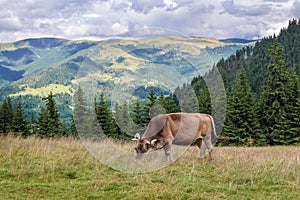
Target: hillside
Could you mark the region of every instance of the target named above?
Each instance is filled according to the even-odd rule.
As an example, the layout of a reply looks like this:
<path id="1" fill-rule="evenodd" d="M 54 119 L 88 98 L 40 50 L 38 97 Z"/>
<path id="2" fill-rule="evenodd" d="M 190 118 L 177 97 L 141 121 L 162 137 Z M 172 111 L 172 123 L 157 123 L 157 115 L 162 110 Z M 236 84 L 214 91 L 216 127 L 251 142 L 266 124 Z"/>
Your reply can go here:
<path id="1" fill-rule="evenodd" d="M 231 91 L 232 86 L 237 76 L 242 68 L 244 68 L 247 74 L 252 90 L 257 98 L 261 95 L 262 89 L 266 75 L 266 71 L 267 67 L 271 60 L 269 51 L 276 38 L 283 49 L 283 58 L 286 64 L 287 70 L 292 71 L 293 67 L 300 78 L 300 21 L 296 20 L 291 20 L 287 28 L 282 28 L 278 36 L 273 35 L 256 42 L 255 45 L 244 48 L 239 50 L 233 55 L 232 55 L 226 59 L 222 59 L 216 63 L 216 66 L 222 74 L 225 83 L 228 91 Z"/>
<path id="2" fill-rule="evenodd" d="M 300 20 L 291 20 L 287 28 L 282 28 L 280 34 L 267 37 L 257 42 L 252 46 L 248 46 L 237 51 L 237 52 L 226 59 L 222 58 L 213 68 L 210 72 L 203 77 L 195 77 L 191 83 L 196 91 L 203 91 L 206 87 L 204 80 L 214 75 L 215 70 L 221 73 L 226 90 L 227 98 L 226 118 L 222 134 L 230 137 L 229 143 L 237 145 L 244 145 L 253 140 L 258 145 L 270 145 L 299 144 L 300 140 L 300 85 L 299 81 L 300 75 Z"/>
<path id="3" fill-rule="evenodd" d="M 13 43 L 4 44 L 0 44 L 0 102 L 6 96 L 10 95 L 11 97 L 21 99 L 25 104 L 25 110 L 33 109 L 35 104 L 40 103 L 40 98 L 47 95 L 51 91 L 58 97 L 59 110 L 71 110 L 67 108 L 62 108 L 64 103 L 70 104 L 71 100 L 73 86 L 79 81 L 92 79 L 96 81 L 97 86 L 97 91 L 108 92 L 118 84 L 125 88 L 138 83 L 138 87 L 158 86 L 160 81 L 155 77 L 159 75 L 165 75 L 181 77 L 181 81 L 178 85 L 191 80 L 194 76 L 205 73 L 211 68 L 212 64 L 218 61 L 222 57 L 226 58 L 237 50 L 242 48 L 245 44 L 244 43 L 229 43 L 210 38 L 164 37 L 158 37 L 156 38 L 146 38 L 137 40 L 129 39 L 111 39 L 100 41 L 72 41 L 54 38 L 27 39 Z M 174 90 L 176 86 L 167 89 Z M 137 90 L 143 93 L 145 90 Z M 135 94 L 139 96 L 144 96 L 141 94 Z M 172 71 L 173 74 L 168 73 Z"/>

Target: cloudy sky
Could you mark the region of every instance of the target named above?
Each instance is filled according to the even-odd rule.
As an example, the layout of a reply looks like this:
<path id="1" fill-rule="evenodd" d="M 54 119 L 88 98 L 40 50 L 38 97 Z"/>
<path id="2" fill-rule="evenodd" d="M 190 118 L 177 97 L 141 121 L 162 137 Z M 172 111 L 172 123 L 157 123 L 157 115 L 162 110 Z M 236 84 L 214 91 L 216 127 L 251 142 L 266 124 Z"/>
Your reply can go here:
<path id="1" fill-rule="evenodd" d="M 279 32 L 280 28 L 287 26 L 289 20 L 293 18 L 300 18 L 300 0 L 253 0 L 249 1 L 241 0 L 142 0 L 49 0 L 0 0 L 1 11 L 0 14 L 0 43 L 11 42 L 26 38 L 47 37 L 57 37 L 69 39 L 98 39 L 108 35 L 110 36 L 120 34 L 137 29 L 145 29 L 153 27 L 165 29 L 174 31 L 186 36 L 191 36 L 212 37 L 220 39 L 234 37 L 248 39 L 255 39 L 275 33 Z"/>

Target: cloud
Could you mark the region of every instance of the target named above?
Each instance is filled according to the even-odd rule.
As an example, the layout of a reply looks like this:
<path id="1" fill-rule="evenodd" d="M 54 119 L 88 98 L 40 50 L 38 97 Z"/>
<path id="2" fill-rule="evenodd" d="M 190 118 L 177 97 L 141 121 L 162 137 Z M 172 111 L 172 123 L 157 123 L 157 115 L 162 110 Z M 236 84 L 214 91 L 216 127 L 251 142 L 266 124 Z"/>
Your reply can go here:
<path id="1" fill-rule="evenodd" d="M 298 0 L 294 2 L 293 5 L 293 13 L 295 18 L 300 18 L 300 0 L 299 2 Z"/>
<path id="2" fill-rule="evenodd" d="M 161 0 L 150 0 L 152 1 L 146 0 L 131 0 L 132 6 L 131 6 L 133 10 L 137 12 L 146 14 L 148 13 L 155 8 L 160 8 L 165 6 L 165 3 Z"/>
<path id="3" fill-rule="evenodd" d="M 248 5 L 236 5 L 233 0 L 227 0 L 222 2 L 222 5 L 225 10 L 224 12 L 236 16 L 241 16 L 239 17 L 246 16 L 260 16 L 269 14 L 271 11 L 272 6 L 268 3 Z"/>
<path id="4" fill-rule="evenodd" d="M 299 0 L 255 0 L 251 1 L 217 0 L 204 1 L 194 0 L 89 0 L 84 1 L 80 0 L 53 0 L 49 1 L 39 0 L 26 0 L 22 1 L 14 0 L 2 0 L 0 4 L 2 10 L 0 14 L 0 43 L 5 42 L 9 42 L 31 37 L 60 37 L 70 39 L 77 39 L 109 35 L 120 34 L 135 29 L 139 29 L 153 27 L 158 27 L 174 31 L 186 36 L 203 36 L 219 38 L 237 37 L 241 37 L 249 39 L 261 37 L 273 31 L 278 32 L 292 18 L 300 18 L 300 4 Z"/>

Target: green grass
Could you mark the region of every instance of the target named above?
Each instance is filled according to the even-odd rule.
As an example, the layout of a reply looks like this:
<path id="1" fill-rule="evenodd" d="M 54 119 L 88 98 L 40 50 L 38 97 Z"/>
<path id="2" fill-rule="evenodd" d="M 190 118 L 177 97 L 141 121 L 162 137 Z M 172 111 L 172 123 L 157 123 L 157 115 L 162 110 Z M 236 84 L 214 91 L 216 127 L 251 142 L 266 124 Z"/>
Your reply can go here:
<path id="1" fill-rule="evenodd" d="M 265 147 L 258 148 L 250 147 L 246 148 L 240 147 L 215 147 L 212 161 L 199 161 L 197 157 L 199 153 L 196 147 L 192 147 L 179 159 L 169 166 L 158 171 L 146 173 L 135 174 L 120 172 L 101 164 L 88 153 L 79 140 L 67 138 L 57 139 L 46 139 L 30 138 L 24 139 L 9 136 L 0 138 L 0 199 L 265 199 L 300 199 L 300 150 L 299 146 Z M 121 144 L 128 148 L 134 148 L 134 143 Z"/>

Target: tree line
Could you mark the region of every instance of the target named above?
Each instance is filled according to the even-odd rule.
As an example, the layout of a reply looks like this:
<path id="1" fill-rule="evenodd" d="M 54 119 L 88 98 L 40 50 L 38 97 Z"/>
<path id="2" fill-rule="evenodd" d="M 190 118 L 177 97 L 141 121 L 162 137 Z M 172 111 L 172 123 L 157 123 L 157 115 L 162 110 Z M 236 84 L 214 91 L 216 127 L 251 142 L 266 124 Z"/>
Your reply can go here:
<path id="1" fill-rule="evenodd" d="M 277 36 L 274 35 L 257 42 L 253 47 L 249 46 L 237 51 L 236 54 L 231 56 L 227 59 L 221 59 L 213 68 L 211 72 L 204 76 L 209 76 L 215 70 L 220 71 L 224 81 L 227 97 L 227 104 L 225 125 L 223 130 L 222 135 L 230 136 L 230 140 L 221 144 L 228 145 L 279 145 L 300 144 L 300 94 L 299 90 L 300 62 L 300 55 L 294 52 L 300 52 L 299 40 L 300 42 L 300 21 L 296 20 L 291 20 L 287 29 L 282 29 L 281 33 Z M 191 84 L 198 90 L 206 87 L 203 83 L 202 77 L 195 77 Z"/>
<path id="2" fill-rule="evenodd" d="M 300 85 L 299 81 L 300 69 L 300 45 L 296 45 L 300 42 L 300 20 L 291 20 L 287 29 L 283 29 L 279 35 L 264 38 L 253 46 L 248 46 L 238 51 L 227 59 L 222 59 L 213 66 L 212 70 L 203 76 L 195 77 L 191 82 L 178 87 L 167 95 L 152 88 L 149 91 L 148 96 L 144 99 L 137 98 L 120 104 L 112 102 L 101 92 L 94 100 L 93 105 L 88 105 L 87 97 L 79 86 L 73 97 L 74 103 L 73 114 L 68 125 L 59 119 L 60 114 L 56 107 L 55 96 L 51 93 L 44 98 L 38 114 L 32 113 L 30 120 L 24 118 L 22 103 L 16 101 L 14 105 L 9 97 L 3 102 L 0 108 L 0 133 L 5 134 L 12 132 L 27 136 L 33 134 L 43 137 L 77 136 L 82 133 L 84 136 L 97 138 L 101 134 L 111 137 L 124 139 L 130 137 L 137 131 L 143 132 L 151 117 L 161 113 L 182 112 L 191 112 L 212 113 L 212 98 L 215 98 L 205 83 L 205 78 L 214 76 L 215 71 L 220 72 L 224 81 L 227 99 L 227 108 L 221 105 L 217 105 L 217 113 L 227 112 L 223 130 L 219 129 L 219 134 L 222 130 L 222 135 L 229 136 L 230 140 L 220 143 L 220 145 L 287 145 L 300 143 Z M 214 116 L 218 128 L 223 126 L 219 122 L 218 116 Z"/>

